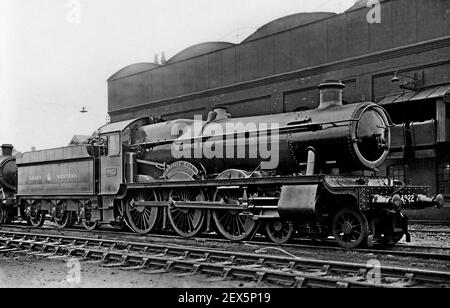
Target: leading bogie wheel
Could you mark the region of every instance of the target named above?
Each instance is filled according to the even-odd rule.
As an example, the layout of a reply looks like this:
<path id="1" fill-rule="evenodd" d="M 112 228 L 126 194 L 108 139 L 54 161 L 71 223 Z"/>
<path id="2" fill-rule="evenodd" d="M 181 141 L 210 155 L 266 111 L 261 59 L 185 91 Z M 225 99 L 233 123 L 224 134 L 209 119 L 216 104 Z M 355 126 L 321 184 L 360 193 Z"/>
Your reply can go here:
<path id="1" fill-rule="evenodd" d="M 265 223 L 265 228 L 266 234 L 271 241 L 277 244 L 283 244 L 288 242 L 292 237 L 294 233 L 294 228 L 292 223 L 279 220 L 272 220 L 274 221 L 269 221 Z"/>
<path id="2" fill-rule="evenodd" d="M 344 208 L 337 213 L 333 218 L 332 227 L 333 235 L 338 244 L 345 248 L 349 249 L 353 249 L 357 247 L 366 245 L 369 233 L 369 228 L 367 220 L 363 213 L 356 209 L 350 208 Z"/>
<path id="3" fill-rule="evenodd" d="M 198 189 L 172 189 L 169 194 L 169 201 L 174 202 L 174 206 L 169 207 L 168 212 L 168 216 L 171 223 L 172 227 L 177 234 L 183 237 L 192 237 L 196 235 L 202 230 L 206 214 L 206 211 L 202 209 L 177 207 L 175 202 L 180 202 L 199 201 L 197 202 L 205 201 L 204 193 Z"/>

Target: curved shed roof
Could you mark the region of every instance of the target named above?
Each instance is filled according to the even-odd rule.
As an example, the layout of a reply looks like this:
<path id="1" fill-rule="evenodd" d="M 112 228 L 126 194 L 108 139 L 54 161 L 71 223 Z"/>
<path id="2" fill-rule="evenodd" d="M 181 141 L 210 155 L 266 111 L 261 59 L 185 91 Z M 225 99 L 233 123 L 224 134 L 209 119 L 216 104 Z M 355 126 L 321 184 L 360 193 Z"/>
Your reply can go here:
<path id="1" fill-rule="evenodd" d="M 369 0 L 357 0 L 354 5 L 345 11 L 348 12 L 352 11 L 365 7 L 367 7 L 367 4 Z M 389 0 L 380 0 L 380 2 L 384 2 Z"/>
<path id="2" fill-rule="evenodd" d="M 310 23 L 323 19 L 336 15 L 335 13 L 327 12 L 316 12 L 312 13 L 299 13 L 283 17 L 270 22 L 265 25 L 261 27 L 254 33 L 244 40 L 243 42 L 246 42 L 258 39 L 262 37 L 270 35 L 286 30 L 304 25 Z"/>
<path id="3" fill-rule="evenodd" d="M 236 45 L 229 42 L 207 42 L 194 45 L 185 49 L 174 56 L 167 61 L 167 64 L 169 64 L 198 56 L 212 52 L 230 47 Z"/>
<path id="4" fill-rule="evenodd" d="M 149 63 L 143 62 L 145 63 L 137 63 L 129 65 L 121 69 L 108 78 L 108 81 L 119 79 L 125 77 L 145 71 L 153 69 L 159 67 L 160 65 L 153 63 Z"/>

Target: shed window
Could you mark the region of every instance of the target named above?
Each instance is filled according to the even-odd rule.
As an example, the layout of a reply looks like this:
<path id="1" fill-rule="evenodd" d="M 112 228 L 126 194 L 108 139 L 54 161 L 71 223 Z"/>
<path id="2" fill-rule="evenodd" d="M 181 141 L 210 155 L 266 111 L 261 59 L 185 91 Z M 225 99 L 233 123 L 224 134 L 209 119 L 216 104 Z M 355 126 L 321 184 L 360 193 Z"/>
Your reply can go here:
<path id="1" fill-rule="evenodd" d="M 113 135 L 109 135 L 108 138 L 108 156 L 112 156 L 120 154 L 120 139 L 119 134 L 115 134 Z"/>
<path id="2" fill-rule="evenodd" d="M 450 194 L 450 162 L 446 162 L 438 165 L 438 189 L 439 193 L 446 194 Z"/>

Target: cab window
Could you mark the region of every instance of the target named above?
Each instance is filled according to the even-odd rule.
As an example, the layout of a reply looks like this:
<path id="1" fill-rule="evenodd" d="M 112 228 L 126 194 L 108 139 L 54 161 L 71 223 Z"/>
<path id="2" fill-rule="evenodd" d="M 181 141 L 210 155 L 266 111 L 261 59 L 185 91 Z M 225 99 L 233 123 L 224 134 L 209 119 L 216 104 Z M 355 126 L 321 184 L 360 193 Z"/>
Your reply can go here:
<path id="1" fill-rule="evenodd" d="M 119 155 L 121 146 L 120 145 L 120 139 L 119 134 L 108 135 L 108 156 L 110 156 Z"/>
<path id="2" fill-rule="evenodd" d="M 132 144 L 131 136 L 131 134 L 132 136 L 130 127 L 127 127 L 122 133 L 122 141 L 123 145 L 128 146 Z"/>

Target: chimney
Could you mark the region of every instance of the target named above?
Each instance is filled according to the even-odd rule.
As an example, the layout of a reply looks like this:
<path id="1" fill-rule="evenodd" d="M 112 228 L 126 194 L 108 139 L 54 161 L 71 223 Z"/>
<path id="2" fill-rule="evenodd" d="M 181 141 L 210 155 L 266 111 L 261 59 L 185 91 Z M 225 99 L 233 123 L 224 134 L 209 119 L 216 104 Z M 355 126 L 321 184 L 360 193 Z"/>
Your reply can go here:
<path id="1" fill-rule="evenodd" d="M 12 156 L 12 154 L 13 146 L 10 144 L 4 144 L 1 146 L 2 152 L 2 156 Z"/>
<path id="2" fill-rule="evenodd" d="M 159 59 L 159 58 L 158 54 L 155 54 L 154 59 L 154 63 L 156 64 L 160 64 Z"/>
<path id="3" fill-rule="evenodd" d="M 165 52 L 162 52 L 161 59 L 161 64 L 164 65 L 166 64 L 166 61 Z"/>
<path id="4" fill-rule="evenodd" d="M 343 89 L 346 87 L 341 81 L 331 80 L 318 85 L 318 89 L 320 90 L 320 104 L 318 109 L 323 109 L 328 108 L 332 106 L 342 106 L 343 104 L 342 100 L 343 94 Z"/>

